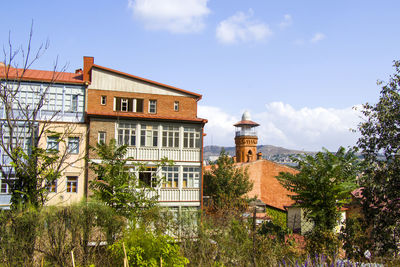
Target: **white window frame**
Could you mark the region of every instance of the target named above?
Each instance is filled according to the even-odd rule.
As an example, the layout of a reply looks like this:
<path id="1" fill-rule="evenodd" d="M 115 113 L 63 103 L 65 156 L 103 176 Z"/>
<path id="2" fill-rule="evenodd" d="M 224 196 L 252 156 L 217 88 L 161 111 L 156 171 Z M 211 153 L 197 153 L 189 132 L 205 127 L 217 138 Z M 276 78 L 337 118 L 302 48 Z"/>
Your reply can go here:
<path id="1" fill-rule="evenodd" d="M 72 112 L 76 112 L 78 111 L 79 101 L 79 95 L 75 94 L 73 95 L 71 95 L 71 110 Z"/>
<path id="2" fill-rule="evenodd" d="M 138 174 L 139 181 L 142 182 L 148 186 L 153 187 L 155 187 L 159 185 L 158 182 L 156 182 L 158 170 L 158 168 L 153 166 L 146 166 L 141 168 L 143 168 L 144 169 L 139 169 Z M 145 173 L 150 173 L 150 184 L 145 183 L 147 182 L 142 181 L 142 180 L 141 176 Z"/>
<path id="3" fill-rule="evenodd" d="M 186 148 L 200 148 L 200 131 L 197 129 L 193 127 L 184 127 L 183 142 L 183 147 Z"/>
<path id="4" fill-rule="evenodd" d="M 149 100 L 149 108 L 148 112 L 152 114 L 158 113 L 157 112 L 157 100 Z"/>
<path id="5" fill-rule="evenodd" d="M 198 167 L 183 167 L 182 189 L 183 188 L 199 188 L 200 178 L 200 168 Z"/>
<path id="6" fill-rule="evenodd" d="M 165 147 L 175 147 L 175 148 L 179 147 L 180 132 L 178 126 L 163 126 L 162 135 L 162 146 Z"/>
<path id="7" fill-rule="evenodd" d="M 106 105 L 107 101 L 107 96 L 102 95 L 101 98 L 101 105 Z"/>
<path id="8" fill-rule="evenodd" d="M 159 142 L 159 140 L 158 135 L 159 137 L 158 131 L 158 127 L 154 125 L 148 124 L 141 124 L 140 139 L 140 144 L 141 146 L 152 147 L 157 147 Z"/>
<path id="9" fill-rule="evenodd" d="M 162 184 L 162 187 L 165 188 L 178 188 L 179 186 L 179 167 L 175 166 L 167 166 L 169 167 L 164 167 L 162 168 L 162 172 L 164 180 Z"/>
<path id="10" fill-rule="evenodd" d="M 49 193 L 57 193 L 57 188 L 58 182 L 57 184 L 57 179 L 55 180 L 51 183 L 47 183 L 46 186 L 47 189 Z"/>
<path id="11" fill-rule="evenodd" d="M 136 124 L 120 123 L 119 123 L 117 127 L 117 139 L 118 145 L 136 146 L 136 132 L 137 134 L 136 128 Z"/>
<path id="12" fill-rule="evenodd" d="M 98 134 L 98 142 L 100 145 L 102 141 L 105 145 L 106 141 L 106 132 L 102 131 L 99 131 Z"/>
<path id="13" fill-rule="evenodd" d="M 179 101 L 175 101 L 174 104 L 174 111 L 179 111 Z"/>
<path id="14" fill-rule="evenodd" d="M 126 112 L 128 112 L 128 108 L 129 104 L 128 105 L 129 101 L 128 98 L 121 98 L 121 111 Z M 124 105 L 126 105 L 125 107 L 124 109 Z"/>
<path id="15" fill-rule="evenodd" d="M 59 144 L 58 137 L 50 136 L 48 136 L 47 139 L 47 150 L 50 150 L 59 151 Z"/>
<path id="16" fill-rule="evenodd" d="M 78 193 L 78 181 L 79 177 L 77 176 L 67 176 L 66 179 L 66 192 L 69 193 Z M 75 187 L 74 186 L 75 183 Z M 75 189 L 75 192 L 74 190 Z"/>
<path id="17" fill-rule="evenodd" d="M 79 154 L 80 145 L 80 138 L 78 137 L 69 137 L 68 140 L 68 152 L 71 154 Z"/>

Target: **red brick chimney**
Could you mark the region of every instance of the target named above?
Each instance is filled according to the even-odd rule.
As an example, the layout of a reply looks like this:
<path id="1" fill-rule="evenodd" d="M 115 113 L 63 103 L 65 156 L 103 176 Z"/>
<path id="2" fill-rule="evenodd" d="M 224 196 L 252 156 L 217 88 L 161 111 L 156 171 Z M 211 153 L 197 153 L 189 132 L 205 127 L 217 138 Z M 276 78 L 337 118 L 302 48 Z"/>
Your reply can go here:
<path id="1" fill-rule="evenodd" d="M 91 71 L 92 67 L 94 64 L 94 57 L 90 57 L 84 56 L 83 61 L 84 61 L 83 72 L 83 81 L 87 82 L 89 84 L 91 81 Z"/>

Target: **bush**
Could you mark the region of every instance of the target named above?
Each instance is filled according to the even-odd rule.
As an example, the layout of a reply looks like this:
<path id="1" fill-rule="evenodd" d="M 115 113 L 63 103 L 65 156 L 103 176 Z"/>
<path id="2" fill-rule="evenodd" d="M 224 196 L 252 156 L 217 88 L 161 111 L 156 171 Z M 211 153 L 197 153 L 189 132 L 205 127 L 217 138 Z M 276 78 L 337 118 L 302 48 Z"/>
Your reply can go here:
<path id="1" fill-rule="evenodd" d="M 188 259 L 181 255 L 180 248 L 176 243 L 173 238 L 167 235 L 153 233 L 142 228 L 128 230 L 122 239 L 109 247 L 116 264 L 122 266 L 125 255 L 123 246 L 125 246 L 126 256 L 128 261 L 131 266 L 161 266 L 160 263 L 162 260 L 162 266 L 184 266 L 189 263 Z"/>

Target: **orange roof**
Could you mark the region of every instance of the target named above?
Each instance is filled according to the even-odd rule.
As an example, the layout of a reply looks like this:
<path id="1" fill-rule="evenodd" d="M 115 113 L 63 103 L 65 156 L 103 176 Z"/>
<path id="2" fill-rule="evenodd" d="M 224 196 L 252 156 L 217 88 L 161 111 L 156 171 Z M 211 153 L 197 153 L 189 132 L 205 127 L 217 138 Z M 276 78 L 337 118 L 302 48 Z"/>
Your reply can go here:
<path id="1" fill-rule="evenodd" d="M 109 68 L 94 64 L 93 64 L 92 68 L 93 67 L 100 69 L 118 74 L 124 76 L 142 81 L 148 83 L 160 86 L 171 89 L 191 95 L 192 95 L 198 98 L 199 101 L 202 97 L 202 95 L 189 91 L 185 90 L 175 87 L 161 83 L 151 80 L 147 79 L 137 76 L 126 73 Z"/>
<path id="2" fill-rule="evenodd" d="M 243 120 L 241 121 L 236 123 L 233 125 L 237 127 L 240 126 L 246 126 L 244 125 L 253 126 L 259 126 L 259 124 L 250 120 Z"/>
<path id="3" fill-rule="evenodd" d="M 36 81 L 57 83 L 78 84 L 84 84 L 83 78 L 81 73 L 58 72 L 50 71 L 38 70 L 28 69 L 24 71 L 24 69 L 0 66 L 0 79 L 18 80 L 27 81 Z"/>
<path id="4" fill-rule="evenodd" d="M 103 117 L 101 116 L 121 117 L 130 118 L 147 119 L 151 119 L 168 120 L 177 121 L 196 122 L 207 123 L 207 119 L 197 118 L 185 117 L 187 118 L 181 117 L 176 117 L 170 116 L 172 117 L 164 116 L 153 115 L 143 114 L 128 113 L 110 112 L 89 112 L 88 111 L 87 116 L 98 116 Z"/>

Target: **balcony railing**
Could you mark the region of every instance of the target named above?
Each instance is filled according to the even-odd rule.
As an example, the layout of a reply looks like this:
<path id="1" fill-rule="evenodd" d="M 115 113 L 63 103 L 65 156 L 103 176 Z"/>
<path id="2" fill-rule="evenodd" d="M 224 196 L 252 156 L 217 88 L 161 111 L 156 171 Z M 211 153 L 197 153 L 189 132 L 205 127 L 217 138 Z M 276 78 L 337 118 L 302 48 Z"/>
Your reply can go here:
<path id="1" fill-rule="evenodd" d="M 165 148 L 139 147 L 141 148 L 133 147 L 128 147 L 127 152 L 127 157 L 131 157 L 136 160 L 159 160 L 166 157 L 170 160 L 177 161 L 192 161 L 196 162 L 200 161 L 201 154 L 200 153 L 200 148 L 187 149 L 171 148 Z"/>
<path id="2" fill-rule="evenodd" d="M 239 130 L 235 132 L 236 137 L 243 136 L 257 136 L 257 131 L 255 130 Z"/>
<path id="3" fill-rule="evenodd" d="M 189 202 L 200 201 L 200 189 L 196 188 L 185 188 L 181 189 L 177 188 L 160 188 L 162 189 L 158 189 L 155 193 L 154 191 L 149 192 L 148 196 L 151 197 L 158 193 L 159 197 L 159 202 Z"/>

